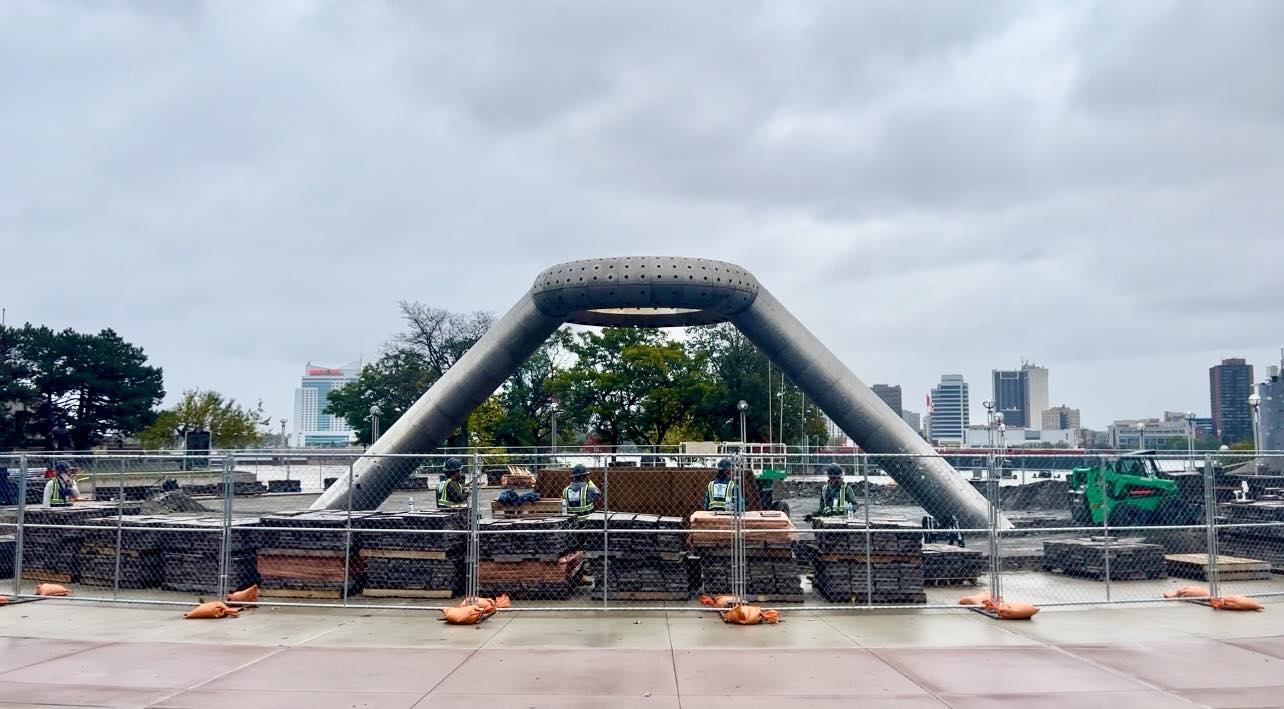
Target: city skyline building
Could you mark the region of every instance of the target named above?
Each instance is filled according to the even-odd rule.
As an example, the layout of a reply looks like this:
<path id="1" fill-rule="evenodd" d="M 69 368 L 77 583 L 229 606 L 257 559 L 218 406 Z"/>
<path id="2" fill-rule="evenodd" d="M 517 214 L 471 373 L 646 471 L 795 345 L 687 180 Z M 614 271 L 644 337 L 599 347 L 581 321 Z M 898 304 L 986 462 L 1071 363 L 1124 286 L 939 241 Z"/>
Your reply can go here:
<path id="1" fill-rule="evenodd" d="M 995 410 L 1004 414 L 1005 423 L 1013 427 L 1037 429 L 1042 428 L 1042 413 L 1049 408 L 1049 378 L 1047 369 L 1024 361 L 1019 370 L 992 370 L 992 399 L 995 403 Z"/>
<path id="2" fill-rule="evenodd" d="M 1111 447 L 1122 450 L 1149 449 L 1179 449 L 1188 445 L 1189 427 L 1185 419 L 1168 421 L 1157 418 L 1123 419 L 1114 421 L 1107 429 Z"/>
<path id="3" fill-rule="evenodd" d="M 901 415 L 902 419 L 908 424 L 917 432 L 921 434 L 923 431 L 923 423 L 922 418 L 919 413 L 908 410 L 902 410 Z"/>
<path id="4" fill-rule="evenodd" d="M 1253 422 L 1251 408 L 1247 400 L 1254 390 L 1253 367 L 1242 358 L 1223 358 L 1220 365 L 1215 365 L 1209 368 L 1210 390 L 1210 408 L 1216 435 L 1224 445 L 1246 440 L 1251 441 L 1253 437 Z"/>
<path id="5" fill-rule="evenodd" d="M 1258 414 L 1258 425 L 1260 433 L 1259 447 L 1263 450 L 1275 451 L 1284 450 L 1284 381 L 1281 381 L 1281 369 L 1284 369 L 1284 351 L 1281 351 L 1281 366 L 1269 366 L 1267 379 L 1255 387 L 1261 399 Z M 1268 461 L 1267 466 L 1279 470 L 1281 463 Z"/>
<path id="6" fill-rule="evenodd" d="M 901 385 L 874 384 L 869 388 L 881 399 L 900 417 L 903 412 L 903 394 Z"/>
<path id="7" fill-rule="evenodd" d="M 969 387 L 961 374 L 942 374 L 938 385 L 931 390 L 929 401 L 929 412 L 931 416 L 930 440 L 941 443 L 962 443 L 965 439 L 966 429 L 970 422 L 969 401 Z"/>
<path id="8" fill-rule="evenodd" d="M 294 422 L 291 444 L 297 447 L 317 446 L 340 447 L 348 445 L 352 437 L 352 427 L 342 418 L 324 412 L 329 393 L 357 379 L 361 366 L 359 362 L 336 367 L 317 366 L 308 361 L 299 385 L 295 390 Z"/>
<path id="9" fill-rule="evenodd" d="M 1047 409 L 1041 415 L 1041 425 L 1043 430 L 1076 430 L 1081 428 L 1081 414 L 1079 409 L 1069 407 L 1065 404 Z"/>

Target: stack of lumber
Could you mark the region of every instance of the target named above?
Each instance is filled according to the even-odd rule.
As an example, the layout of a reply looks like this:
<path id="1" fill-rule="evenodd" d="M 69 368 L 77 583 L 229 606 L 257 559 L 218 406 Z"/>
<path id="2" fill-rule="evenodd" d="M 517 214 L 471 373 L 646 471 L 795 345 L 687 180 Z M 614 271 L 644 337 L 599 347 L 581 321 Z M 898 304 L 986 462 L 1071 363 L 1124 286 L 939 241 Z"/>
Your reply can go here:
<path id="1" fill-rule="evenodd" d="M 901 523 L 872 520 L 867 527 L 864 521 L 832 517 L 813 519 L 816 540 L 813 550 L 814 587 L 819 595 L 831 602 L 890 604 L 925 604 L 925 566 L 921 530 Z"/>
<path id="2" fill-rule="evenodd" d="M 978 578 L 986 573 L 988 565 L 986 558 L 979 550 L 968 549 L 942 543 L 925 543 L 922 548 L 923 556 L 924 580 L 927 585 L 943 586 L 969 584 L 976 584 Z"/>
<path id="3" fill-rule="evenodd" d="M 479 524 L 479 555 L 478 574 L 479 592 L 486 596 L 507 593 L 513 598 L 528 599 L 567 599 L 577 586 L 584 554 L 575 550 L 576 539 L 571 533 L 574 523 L 570 516 L 557 516 L 542 518 L 483 519 Z"/>
<path id="4" fill-rule="evenodd" d="M 467 527 L 466 515 L 453 511 L 430 511 L 376 512 L 354 520 L 354 540 L 365 568 L 365 583 L 362 594 L 371 597 L 428 598 L 450 598 L 460 591 L 462 584 L 462 569 L 466 535 L 460 532 Z"/>
<path id="5" fill-rule="evenodd" d="M 591 513 L 580 524 L 579 543 L 585 551 L 585 570 L 594 580 L 593 598 L 600 599 L 604 597 L 621 600 L 683 600 L 691 597 L 690 558 L 685 549 L 682 518 L 622 512 Z"/>
<path id="6" fill-rule="evenodd" d="M 79 505 L 70 507 L 26 509 L 24 517 L 23 574 L 24 579 L 62 583 L 79 581 L 80 549 L 84 536 L 84 530 L 57 526 L 39 527 L 30 525 L 52 525 L 83 526 L 90 520 L 116 514 L 115 508 L 99 505 Z"/>
<path id="7" fill-rule="evenodd" d="M 528 468 L 520 466 L 509 465 L 506 472 L 501 478 L 501 484 L 504 488 L 513 489 L 534 489 L 536 480 L 535 477 Z"/>
<path id="8" fill-rule="evenodd" d="M 492 501 L 491 506 L 492 515 L 496 517 L 541 517 L 558 516 L 562 514 L 561 498 L 544 498 L 536 501 L 516 505 L 502 504 L 497 501 Z"/>
<path id="9" fill-rule="evenodd" d="M 1235 556 L 1266 561 L 1277 571 L 1284 571 L 1284 500 L 1271 499 L 1223 505 L 1228 524 L 1256 526 L 1229 526 L 1219 532 L 1219 551 Z"/>
<path id="10" fill-rule="evenodd" d="M 802 602 L 801 574 L 792 548 L 797 532 L 786 514 L 778 511 L 749 511 L 742 514 L 741 527 L 744 531 L 745 561 L 745 600 L 757 602 Z M 691 549 L 699 556 L 701 585 L 704 593 L 712 596 L 732 593 L 733 558 L 732 553 L 732 531 L 735 525 L 734 515 L 729 512 L 697 511 L 691 515 L 689 541 Z"/>
<path id="11" fill-rule="evenodd" d="M 1271 564 L 1267 561 L 1223 555 L 1215 557 L 1219 581 L 1269 580 L 1272 575 Z M 1167 572 L 1173 576 L 1208 581 L 1210 566 L 1208 555 L 1199 553 L 1171 554 L 1166 556 Z"/>
<path id="12" fill-rule="evenodd" d="M 272 514 L 262 518 L 256 567 L 261 578 L 260 589 L 265 596 L 278 597 L 336 599 L 357 592 L 360 588 L 364 564 L 354 544 L 349 549 L 347 529 L 350 519 L 353 524 L 372 513 L 335 510 L 314 511 Z"/>
<path id="13" fill-rule="evenodd" d="M 171 516 L 166 524 L 167 531 L 163 533 L 164 561 L 163 585 L 165 589 L 197 593 L 216 593 L 219 589 L 219 558 L 221 550 L 223 520 L 219 515 L 201 514 Z M 259 582 L 257 566 L 258 518 L 235 518 L 232 523 L 228 537 L 229 555 L 227 589 L 240 589 Z"/>
<path id="14" fill-rule="evenodd" d="M 1167 573 L 1164 549 L 1161 545 L 1145 543 L 1138 539 L 1118 538 L 1097 536 L 1093 537 L 1047 541 L 1043 542 L 1044 561 L 1042 569 L 1101 581 L 1106 579 L 1106 561 L 1109 557 L 1109 580 L 1117 581 L 1167 578 Z"/>

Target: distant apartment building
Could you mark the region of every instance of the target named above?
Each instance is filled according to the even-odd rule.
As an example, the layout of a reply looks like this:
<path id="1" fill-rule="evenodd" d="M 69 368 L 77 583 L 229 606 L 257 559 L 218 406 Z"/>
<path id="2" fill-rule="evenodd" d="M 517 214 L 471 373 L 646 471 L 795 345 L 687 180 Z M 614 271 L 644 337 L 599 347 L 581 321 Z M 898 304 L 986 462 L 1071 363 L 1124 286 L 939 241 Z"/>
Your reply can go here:
<path id="1" fill-rule="evenodd" d="M 1076 430 L 1081 428 L 1081 417 L 1079 409 L 1071 408 L 1063 404 L 1063 405 L 1047 409 L 1042 414 L 1042 429 L 1054 431 L 1067 430 Z"/>
<path id="2" fill-rule="evenodd" d="M 324 412 L 330 392 L 356 380 L 360 369 L 359 363 L 335 367 L 322 367 L 307 363 L 300 385 L 295 391 L 294 424 L 291 444 L 298 447 L 313 446 L 329 447 L 346 446 L 350 443 L 352 428 L 344 419 Z"/>
<path id="3" fill-rule="evenodd" d="M 1144 419 L 1116 420 L 1107 429 L 1111 447 L 1122 450 L 1149 449 L 1164 449 L 1181 448 L 1186 444 L 1189 434 L 1189 427 L 1185 421 L 1166 421 L 1155 418 Z M 1139 423 L 1145 426 L 1139 427 Z"/>
<path id="4" fill-rule="evenodd" d="M 901 413 L 901 418 L 917 432 L 921 434 L 923 430 L 922 417 L 918 413 L 904 409 Z"/>
<path id="5" fill-rule="evenodd" d="M 881 399 L 900 417 L 903 411 L 902 404 L 902 387 L 898 385 L 874 384 L 871 387 L 872 391 Z"/>
<path id="6" fill-rule="evenodd" d="M 1284 450 L 1284 381 L 1281 381 L 1281 369 L 1284 365 L 1284 352 L 1282 352 L 1281 367 L 1272 366 L 1268 370 L 1268 378 L 1257 386 L 1257 392 L 1262 400 L 1259 407 L 1260 449 L 1274 451 Z M 1278 458 L 1272 458 L 1267 466 L 1277 470 L 1282 466 Z"/>
<path id="7" fill-rule="evenodd" d="M 983 425 L 971 425 L 966 430 L 965 446 L 971 448 L 997 447 L 1004 445 L 1011 447 L 1053 447 L 1068 448 L 1077 445 L 1077 430 L 1034 429 L 1006 427 L 1005 431 L 998 431 Z"/>
<path id="8" fill-rule="evenodd" d="M 934 441 L 940 443 L 962 443 L 965 439 L 965 432 L 969 422 L 969 396 L 968 385 L 961 374 L 945 374 L 938 385 L 931 390 L 930 399 L 931 428 L 929 437 Z"/>
<path id="9" fill-rule="evenodd" d="M 1017 427 L 1039 429 L 1042 425 L 1042 414 L 1049 406 L 1048 369 L 1024 362 L 1020 370 L 992 370 L 992 388 L 995 410 L 1003 413 L 1005 425 Z"/>
<path id="10" fill-rule="evenodd" d="M 1210 399 L 1213 423 L 1218 437 L 1223 444 L 1252 440 L 1253 434 L 1251 408 L 1247 401 L 1253 390 L 1253 367 L 1240 358 L 1229 358 L 1210 368 Z"/>

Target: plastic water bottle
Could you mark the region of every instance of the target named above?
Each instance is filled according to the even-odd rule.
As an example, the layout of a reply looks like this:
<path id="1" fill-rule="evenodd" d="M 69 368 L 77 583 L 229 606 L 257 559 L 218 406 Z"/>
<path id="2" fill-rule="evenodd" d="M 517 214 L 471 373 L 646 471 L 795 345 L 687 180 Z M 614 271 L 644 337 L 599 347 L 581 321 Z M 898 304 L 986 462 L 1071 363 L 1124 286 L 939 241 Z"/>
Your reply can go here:
<path id="1" fill-rule="evenodd" d="M 848 503 L 846 506 L 846 521 L 851 522 L 855 519 L 854 505 Z"/>
<path id="2" fill-rule="evenodd" d="M 415 508 L 415 502 L 413 497 L 409 497 L 407 500 L 407 512 L 413 512 Z"/>

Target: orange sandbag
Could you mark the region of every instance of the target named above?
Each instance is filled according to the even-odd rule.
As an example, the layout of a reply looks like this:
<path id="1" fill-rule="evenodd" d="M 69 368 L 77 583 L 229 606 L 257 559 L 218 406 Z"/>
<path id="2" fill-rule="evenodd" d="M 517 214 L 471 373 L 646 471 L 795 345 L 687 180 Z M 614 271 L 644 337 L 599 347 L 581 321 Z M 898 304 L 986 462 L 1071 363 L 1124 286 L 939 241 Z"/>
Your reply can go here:
<path id="1" fill-rule="evenodd" d="M 229 594 L 227 599 L 229 602 L 248 603 L 253 603 L 258 601 L 259 597 L 259 590 L 257 585 L 253 585 L 240 591 L 233 592 Z"/>
<path id="2" fill-rule="evenodd" d="M 983 604 L 986 610 L 993 612 L 1001 619 L 1029 619 L 1039 612 L 1039 608 L 1031 604 L 1023 603 L 1008 603 L 996 604 L 992 601 L 987 600 Z"/>
<path id="3" fill-rule="evenodd" d="M 712 597 L 705 595 L 701 595 L 700 600 L 701 604 L 718 608 L 728 608 L 742 603 L 737 597 L 726 595 Z"/>
<path id="4" fill-rule="evenodd" d="M 199 605 L 184 615 L 184 619 L 216 619 L 226 617 L 237 617 L 239 610 L 228 606 L 224 603 L 220 601 L 211 601 Z"/>
<path id="5" fill-rule="evenodd" d="M 1214 608 L 1224 610 L 1247 611 L 1260 611 L 1265 610 L 1264 606 L 1259 602 L 1252 598 L 1243 596 L 1227 596 L 1220 598 L 1212 598 L 1209 603 Z"/>
<path id="6" fill-rule="evenodd" d="M 763 623 L 774 624 L 779 621 L 779 612 L 775 610 L 764 610 L 757 606 L 745 605 L 739 605 L 723 614 L 724 622 L 743 625 L 755 625 Z"/>
<path id="7" fill-rule="evenodd" d="M 449 624 L 462 625 L 472 625 L 479 622 L 490 614 L 482 606 L 474 605 L 469 606 L 452 608 L 442 608 L 443 619 Z"/>
<path id="8" fill-rule="evenodd" d="M 46 596 L 67 596 L 71 595 L 71 591 L 62 585 L 51 583 L 42 583 L 37 585 L 36 590 L 37 595 Z"/>
<path id="9" fill-rule="evenodd" d="M 992 601 L 992 595 L 987 591 L 982 591 L 973 595 L 960 598 L 958 602 L 959 605 L 976 606 L 984 605 L 987 601 Z"/>
<path id="10" fill-rule="evenodd" d="M 0 606 L 6 605 L 7 604 L 9 600 L 7 596 L 0 596 Z"/>
<path id="11" fill-rule="evenodd" d="M 494 599 L 496 608 L 501 609 L 511 608 L 511 600 L 508 594 L 501 594 Z"/>
<path id="12" fill-rule="evenodd" d="M 485 597 L 468 597 L 459 602 L 458 607 L 463 608 L 471 606 L 476 606 L 481 608 L 488 614 L 500 608 L 499 600 Z M 501 607 L 510 607 L 511 603 L 508 599 L 508 595 L 501 596 L 507 605 Z"/>
<path id="13" fill-rule="evenodd" d="M 1189 586 L 1185 586 L 1172 591 L 1163 593 L 1163 597 L 1168 599 L 1177 598 L 1206 598 L 1210 596 L 1209 590 L 1203 587 Z"/>

